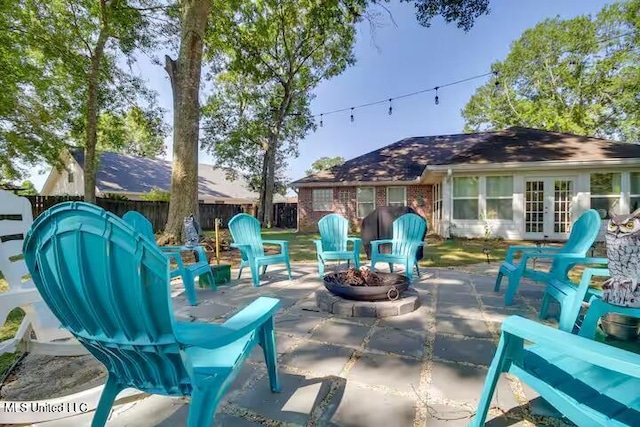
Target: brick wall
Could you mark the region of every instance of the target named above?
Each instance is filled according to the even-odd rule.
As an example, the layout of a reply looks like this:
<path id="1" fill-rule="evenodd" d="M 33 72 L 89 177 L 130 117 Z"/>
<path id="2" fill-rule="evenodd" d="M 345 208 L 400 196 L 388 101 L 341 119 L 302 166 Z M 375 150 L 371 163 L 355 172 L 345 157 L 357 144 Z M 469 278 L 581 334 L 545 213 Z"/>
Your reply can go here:
<path id="1" fill-rule="evenodd" d="M 332 211 L 314 211 L 312 204 L 312 188 L 303 187 L 299 189 L 298 198 L 298 222 L 300 231 L 309 232 L 317 232 L 317 222 L 324 216 L 333 212 L 338 213 L 349 219 L 352 231 L 359 233 L 361 218 L 357 218 L 356 205 L 356 187 L 333 187 L 333 196 Z M 426 218 L 431 228 L 432 200 L 432 195 L 433 187 L 430 185 L 415 185 L 406 187 L 407 201 L 407 206 L 413 208 L 417 213 Z M 380 186 L 376 188 L 375 196 L 376 198 L 376 207 L 387 205 L 386 194 L 386 186 Z"/>

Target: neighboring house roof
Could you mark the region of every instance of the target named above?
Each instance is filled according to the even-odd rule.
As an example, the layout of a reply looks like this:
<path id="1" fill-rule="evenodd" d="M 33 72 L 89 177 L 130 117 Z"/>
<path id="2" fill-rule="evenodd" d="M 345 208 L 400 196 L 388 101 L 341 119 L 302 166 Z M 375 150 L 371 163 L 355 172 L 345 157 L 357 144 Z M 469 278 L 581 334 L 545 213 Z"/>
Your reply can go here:
<path id="1" fill-rule="evenodd" d="M 165 191 L 170 191 L 171 181 L 172 165 L 170 161 L 159 159 L 154 159 L 104 151 L 100 156 L 99 165 L 96 175 L 96 188 L 103 193 L 146 193 L 155 188 Z M 198 183 L 199 198 L 208 197 L 212 198 L 227 199 L 258 200 L 258 194 L 246 188 L 246 181 L 241 178 L 232 181 L 227 179 L 224 169 L 205 164 L 198 164 L 198 171 L 199 176 Z M 84 150 L 72 150 L 71 154 L 84 170 Z"/>
<path id="2" fill-rule="evenodd" d="M 512 127 L 502 131 L 406 138 L 387 146 L 352 159 L 337 167 L 295 181 L 292 185 L 296 187 L 307 183 L 340 182 L 375 182 L 414 181 L 420 179 L 426 167 L 435 165 L 484 164 L 553 161 L 592 161 L 618 159 L 640 158 L 640 145 L 636 144 L 619 143 L 597 138 L 552 132 L 522 127 Z"/>

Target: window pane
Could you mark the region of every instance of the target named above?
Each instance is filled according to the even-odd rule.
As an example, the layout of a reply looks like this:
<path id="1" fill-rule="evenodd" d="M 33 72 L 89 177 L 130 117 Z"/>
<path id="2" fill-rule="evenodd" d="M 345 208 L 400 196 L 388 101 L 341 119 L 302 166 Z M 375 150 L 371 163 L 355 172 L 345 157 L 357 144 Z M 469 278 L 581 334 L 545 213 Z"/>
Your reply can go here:
<path id="1" fill-rule="evenodd" d="M 372 187 L 366 187 L 360 188 L 360 186 L 357 190 L 357 201 L 360 202 L 373 202 L 374 200 L 374 188 Z"/>
<path id="2" fill-rule="evenodd" d="M 487 197 L 513 197 L 513 177 L 509 176 L 499 176 L 497 177 L 486 177 L 486 183 Z"/>
<path id="3" fill-rule="evenodd" d="M 631 194 L 636 195 L 640 195 L 640 172 L 633 172 L 630 174 L 631 184 Z"/>
<path id="4" fill-rule="evenodd" d="M 333 189 L 312 189 L 312 207 L 314 211 L 331 211 L 333 202 Z"/>
<path id="5" fill-rule="evenodd" d="M 630 200 L 630 211 L 633 212 L 636 210 L 640 208 L 640 197 L 631 197 Z"/>
<path id="6" fill-rule="evenodd" d="M 615 214 L 618 212 L 619 198 L 603 197 L 591 197 L 591 208 L 596 210 L 599 214 L 602 219 L 607 219 L 611 218 L 611 213 Z"/>
<path id="7" fill-rule="evenodd" d="M 478 177 L 457 177 L 453 179 L 453 197 L 477 197 L 479 190 Z"/>
<path id="8" fill-rule="evenodd" d="M 594 173 L 596 174 L 591 174 L 590 179 L 591 195 L 620 195 L 621 189 L 621 173 Z"/>
<path id="9" fill-rule="evenodd" d="M 365 217 L 369 214 L 374 210 L 374 203 L 370 202 L 367 202 L 363 203 L 358 203 L 358 217 L 361 217 L 359 218 Z"/>
<path id="10" fill-rule="evenodd" d="M 405 206 L 405 187 L 387 187 L 387 204 L 390 206 Z"/>
<path id="11" fill-rule="evenodd" d="M 487 219 L 492 219 L 513 220 L 513 199 L 487 199 L 486 202 L 487 215 Z"/>
<path id="12" fill-rule="evenodd" d="M 453 219 L 479 219 L 478 212 L 478 199 L 460 199 L 453 201 Z"/>

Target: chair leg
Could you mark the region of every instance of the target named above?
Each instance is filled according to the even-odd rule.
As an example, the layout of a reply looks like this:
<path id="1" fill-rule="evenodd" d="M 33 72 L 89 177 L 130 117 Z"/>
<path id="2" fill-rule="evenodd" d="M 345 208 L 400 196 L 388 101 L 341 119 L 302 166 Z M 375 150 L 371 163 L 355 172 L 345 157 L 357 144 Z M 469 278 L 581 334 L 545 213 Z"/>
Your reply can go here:
<path id="1" fill-rule="evenodd" d="M 519 285 L 520 279 L 520 275 L 515 274 L 511 274 L 508 279 L 508 286 L 507 290 L 505 294 L 505 305 L 507 306 L 512 305 L 514 299 Z"/>
<path id="2" fill-rule="evenodd" d="M 415 265 L 416 272 L 418 277 L 420 278 L 420 272 L 418 262 L 416 259 L 414 266 Z"/>
<path id="3" fill-rule="evenodd" d="M 357 254 L 354 256 L 354 260 L 355 268 L 358 269 L 360 268 L 360 262 L 359 255 Z"/>
<path id="4" fill-rule="evenodd" d="M 499 292 L 501 284 L 502 279 L 504 275 L 501 271 L 500 271 L 497 276 L 494 288 L 494 292 Z"/>
<path id="5" fill-rule="evenodd" d="M 492 361 L 484 383 L 483 391 L 477 409 L 475 416 L 469 425 L 471 427 L 479 427 L 485 425 L 485 421 L 497 383 L 499 379 L 500 375 L 503 370 L 504 361 L 507 354 L 507 345 L 504 333 L 500 339 L 499 344 L 494 357 Z"/>
<path id="6" fill-rule="evenodd" d="M 288 279 L 291 280 L 292 280 L 291 270 L 290 261 L 288 257 L 288 255 L 285 259 L 285 263 L 288 275 Z"/>
<path id="7" fill-rule="evenodd" d="M 324 264 L 321 258 L 318 257 L 318 273 L 320 278 L 322 278 L 324 274 Z"/>
<path id="8" fill-rule="evenodd" d="M 539 319 L 544 320 L 546 319 L 548 314 L 549 298 L 549 293 L 545 292 L 542 299 L 539 314 Z"/>
<path id="9" fill-rule="evenodd" d="M 261 327 L 259 333 L 259 343 L 263 350 L 264 355 L 269 377 L 270 385 L 272 392 L 280 392 L 281 388 L 279 380 L 278 369 L 276 346 L 275 339 L 274 320 L 271 316 Z"/>
<path id="10" fill-rule="evenodd" d="M 193 273 L 187 269 L 185 269 L 182 274 L 183 282 L 184 287 L 188 302 L 191 306 L 195 306 L 198 304 L 197 299 L 196 293 Z"/>
<path id="11" fill-rule="evenodd" d="M 390 272 L 393 273 L 394 271 L 393 263 L 388 263 Z"/>
<path id="12" fill-rule="evenodd" d="M 241 275 L 244 268 L 244 265 L 241 263 L 239 270 L 239 273 L 237 279 L 238 281 L 241 277 Z"/>
<path id="13" fill-rule="evenodd" d="M 221 383 L 216 385 L 209 385 L 206 387 L 201 388 L 195 387 L 192 393 L 189 408 L 187 423 L 187 427 L 208 427 L 213 425 L 216 410 L 223 394 L 218 391 L 220 391 Z"/>
<path id="14" fill-rule="evenodd" d="M 253 263 L 250 266 L 252 278 L 253 285 L 254 287 L 258 287 L 260 282 L 259 267 L 257 264 Z"/>
<path id="15" fill-rule="evenodd" d="M 92 427 L 104 427 L 111 410 L 116 397 L 122 389 L 122 388 L 112 376 L 108 376 L 92 421 Z"/>
<path id="16" fill-rule="evenodd" d="M 406 274 L 410 284 L 412 283 L 413 269 L 410 261 L 407 261 L 405 265 L 405 274 Z"/>

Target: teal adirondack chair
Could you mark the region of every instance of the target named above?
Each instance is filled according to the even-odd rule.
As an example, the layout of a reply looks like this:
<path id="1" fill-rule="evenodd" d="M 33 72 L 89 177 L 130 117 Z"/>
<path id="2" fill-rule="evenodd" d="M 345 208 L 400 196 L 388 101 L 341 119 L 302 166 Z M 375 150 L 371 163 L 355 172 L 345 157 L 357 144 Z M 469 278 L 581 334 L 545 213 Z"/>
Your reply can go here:
<path id="1" fill-rule="evenodd" d="M 332 260 L 347 260 L 348 266 L 352 260 L 356 268 L 360 267 L 359 255 L 362 240 L 359 238 L 348 238 L 349 224 L 347 219 L 338 214 L 330 214 L 323 217 L 318 223 L 318 227 L 321 238 L 314 241 L 317 253 L 319 277 L 324 275 L 325 262 Z M 353 242 L 352 248 L 348 249 L 348 242 Z"/>
<path id="2" fill-rule="evenodd" d="M 582 274 L 580 282 L 577 286 L 569 280 L 551 279 L 547 285 L 543 297 L 539 315 L 542 320 L 547 318 L 549 303 L 551 298 L 555 299 L 560 304 L 559 321 L 559 329 L 569 332 L 572 332 L 576 323 L 583 301 L 589 302 L 592 297 L 601 297 L 601 291 L 590 287 L 591 281 L 593 277 L 609 277 L 610 275 L 608 268 L 585 268 Z M 583 263 L 607 265 L 607 259 L 605 258 L 586 258 Z"/>
<path id="3" fill-rule="evenodd" d="M 501 264 L 494 288 L 495 293 L 500 290 L 501 280 L 506 275 L 508 279 L 508 286 L 505 296 L 505 305 L 511 305 L 523 276 L 546 284 L 553 279 L 568 280 L 567 273 L 575 265 L 584 262 L 587 252 L 595 241 L 601 226 L 601 220 L 599 215 L 595 210 L 591 209 L 581 215 L 573 225 L 569 238 L 563 247 L 549 247 L 515 246 L 509 247 L 504 262 Z M 537 258 L 552 259 L 551 269 L 547 273 L 527 267 L 528 260 Z M 519 262 L 515 262 L 513 258 L 518 251 L 522 253 Z"/>
<path id="4" fill-rule="evenodd" d="M 405 267 L 405 273 L 411 284 L 413 271 L 414 266 L 418 277 L 420 277 L 418 262 L 416 255 L 418 248 L 424 246 L 423 237 L 427 228 L 427 224 L 426 220 L 417 214 L 407 213 L 395 219 L 393 223 L 393 239 L 375 240 L 371 242 L 371 268 L 375 271 L 375 267 L 378 262 L 385 262 L 389 264 L 390 271 L 393 272 L 393 264 L 403 264 Z M 391 244 L 391 253 L 380 253 L 379 246 L 383 244 Z"/>
<path id="5" fill-rule="evenodd" d="M 170 278 L 181 277 L 185 288 L 185 293 L 191 306 L 197 305 L 197 299 L 195 287 L 195 277 L 199 277 L 199 280 L 206 280 L 214 290 L 216 287 L 215 282 L 211 268 L 207 261 L 206 254 L 201 246 L 190 247 L 186 246 L 158 246 L 159 249 L 168 257 L 174 260 L 178 266 L 170 272 Z M 152 225 L 148 219 L 137 211 L 129 211 L 122 216 L 123 220 L 129 224 L 137 231 L 157 246 L 155 238 Z M 182 251 L 197 251 L 198 261 L 192 264 L 184 264 L 181 257 Z"/>
<path id="6" fill-rule="evenodd" d="M 588 311 L 578 336 L 517 316 L 510 316 L 502 323 L 502 334 L 495 355 L 488 372 L 476 415 L 470 426 L 475 427 L 483 426 L 501 372 L 510 373 L 528 385 L 566 417 L 578 426 L 638 426 L 640 419 L 640 355 L 599 342 L 593 341 L 598 319 L 602 314 L 614 310 L 629 315 L 640 316 L 640 309 L 613 308 L 597 298 Z"/>
<path id="7" fill-rule="evenodd" d="M 60 321 L 107 369 L 108 377 L 91 426 L 104 426 L 118 393 L 125 388 L 134 388 L 147 393 L 174 396 L 191 396 L 187 427 L 210 427 L 221 398 L 238 375 L 240 369 L 256 344 L 262 347 L 268 369 L 271 391 L 279 391 L 273 315 L 278 308 L 279 300 L 261 297 L 222 324 L 177 321 L 173 314 L 169 283 L 169 260 L 156 246 L 120 218 L 94 205 L 80 202 L 67 202 L 52 207 L 36 220 L 25 238 L 24 248 L 25 260 L 34 282 L 46 303 Z"/>
<path id="8" fill-rule="evenodd" d="M 279 264 L 284 263 L 286 266 L 289 280 L 291 280 L 291 272 L 289 256 L 289 242 L 284 240 L 263 240 L 261 236 L 261 230 L 259 221 L 255 218 L 247 214 L 242 213 L 236 215 L 229 221 L 228 226 L 232 237 L 234 241 L 230 246 L 240 250 L 242 258 L 238 278 L 240 278 L 243 270 L 246 266 L 249 266 L 251 273 L 254 286 L 259 286 L 259 270 L 262 266 L 262 274 L 266 274 L 267 266 L 274 264 Z M 264 248 L 265 244 L 280 245 L 280 253 L 273 255 L 265 255 Z"/>

